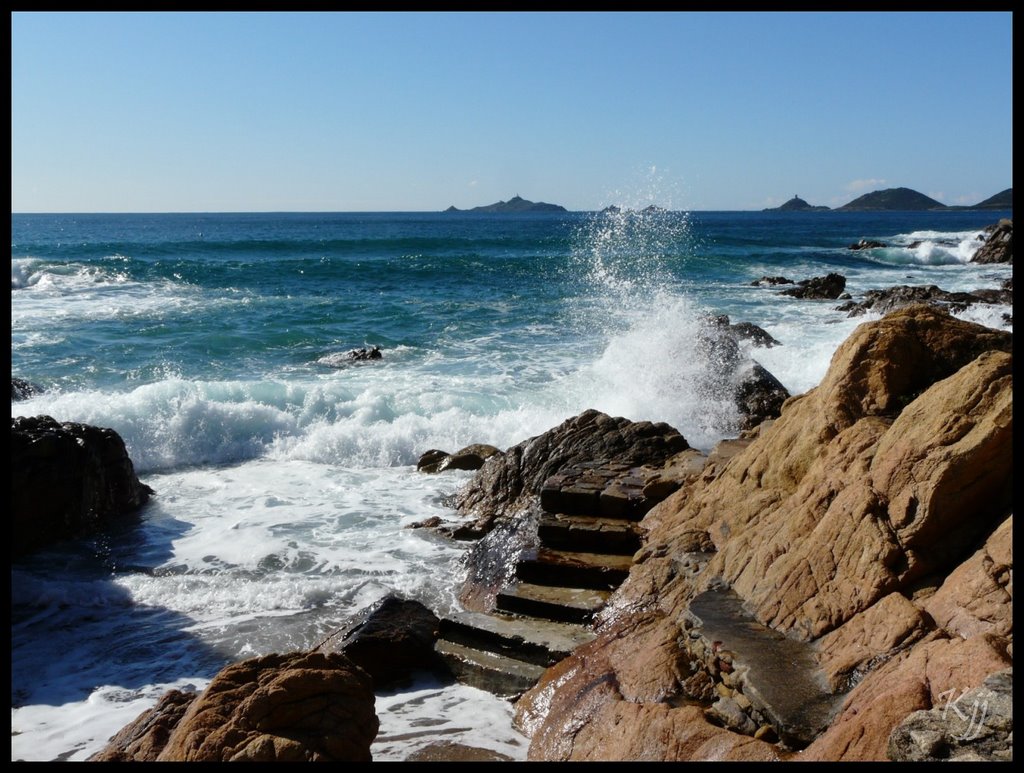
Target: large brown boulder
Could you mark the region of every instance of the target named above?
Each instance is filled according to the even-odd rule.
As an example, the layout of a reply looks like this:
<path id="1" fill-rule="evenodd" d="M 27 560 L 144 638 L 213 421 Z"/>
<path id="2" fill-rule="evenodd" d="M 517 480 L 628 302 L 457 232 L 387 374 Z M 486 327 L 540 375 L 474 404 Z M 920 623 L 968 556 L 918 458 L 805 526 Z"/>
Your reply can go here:
<path id="1" fill-rule="evenodd" d="M 218 674 L 197 698 L 172 691 L 155 707 L 119 733 L 106 748 L 91 759 L 102 761 L 129 761 L 223 762 L 232 761 L 270 762 L 327 761 L 352 762 L 371 761 L 370 747 L 378 729 L 371 678 L 343 655 L 313 652 L 267 655 L 227 666 Z"/>
<path id="2" fill-rule="evenodd" d="M 17 557 L 59 540 L 91 534 L 137 510 L 147 502 L 153 491 L 138 480 L 122 439 L 114 430 L 70 422 L 61 423 L 48 416 L 12 417 L 11 467 L 12 471 L 11 517 L 12 521 L 12 556 Z"/>
<path id="3" fill-rule="evenodd" d="M 954 318 L 944 312 L 916 304 L 859 327 L 837 351 L 820 386 L 787 401 L 778 420 L 765 423 L 721 463 L 712 464 L 645 515 L 647 538 L 628 577 L 599 616 L 596 639 L 553 668 L 517 703 L 517 722 L 532 735 L 531 759 L 618 758 L 633 737 L 648 739 L 662 759 L 707 759 L 708 750 L 683 741 L 726 723 L 734 745 L 772 739 L 776 718 L 760 687 L 787 676 L 739 650 L 758 626 L 803 651 L 794 681 L 820 686 L 822 700 L 839 706 L 837 718 L 797 757 L 803 759 L 884 759 L 890 733 L 910 712 L 940 705 L 944 691 L 977 687 L 987 675 L 1008 665 L 1012 626 L 1012 335 Z M 717 596 L 737 598 L 741 615 L 711 623 L 695 603 Z M 696 614 L 713 637 L 685 623 Z"/>

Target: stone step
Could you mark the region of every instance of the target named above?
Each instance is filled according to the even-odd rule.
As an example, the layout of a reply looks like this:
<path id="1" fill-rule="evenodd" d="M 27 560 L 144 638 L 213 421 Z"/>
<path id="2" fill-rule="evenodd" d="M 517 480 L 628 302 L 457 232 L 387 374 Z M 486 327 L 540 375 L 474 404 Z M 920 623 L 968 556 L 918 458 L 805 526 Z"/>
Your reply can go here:
<path id="1" fill-rule="evenodd" d="M 519 581 L 508 586 L 496 595 L 496 605 L 498 610 L 512 614 L 529 615 L 559 622 L 589 624 L 597 611 L 602 608 L 611 594 L 609 590 L 588 589 L 538 585 Z"/>
<path id="2" fill-rule="evenodd" d="M 700 649 L 718 662 L 726 658 L 734 681 L 751 704 L 767 718 L 782 741 L 791 749 L 802 749 L 815 739 L 830 722 L 843 697 L 831 694 L 815 658 L 813 645 L 787 637 L 757 622 L 743 608 L 742 600 L 733 590 L 709 590 L 698 595 L 690 603 L 682 622 L 690 639 L 690 650 L 699 638 Z"/>
<path id="3" fill-rule="evenodd" d="M 542 547 L 525 553 L 516 564 L 516 576 L 519 580 L 540 585 L 593 589 L 614 590 L 625 580 L 632 564 L 632 556 L 559 550 Z"/>
<path id="4" fill-rule="evenodd" d="M 641 547 L 641 529 L 633 522 L 590 515 L 546 514 L 539 520 L 538 537 L 545 547 L 556 549 L 618 554 L 632 556 Z"/>
<path id="5" fill-rule="evenodd" d="M 574 469 L 549 477 L 543 485 L 540 494 L 540 506 L 545 512 L 578 515 L 594 515 L 631 521 L 640 521 L 656 502 L 648 500 L 643 493 L 645 482 L 643 478 L 626 472 L 593 470 L 581 474 Z M 605 473 L 602 477 L 596 477 L 596 473 Z"/>
<path id="6" fill-rule="evenodd" d="M 439 638 L 477 649 L 492 652 L 543 666 L 552 665 L 570 654 L 576 647 L 593 639 L 595 635 L 588 626 L 498 613 L 456 612 L 440 619 Z"/>
<path id="7" fill-rule="evenodd" d="M 435 652 L 445 661 L 455 678 L 461 683 L 487 691 L 502 697 L 517 698 L 535 685 L 545 671 L 545 667 L 492 652 L 478 649 L 443 639 L 439 639 L 435 644 Z"/>

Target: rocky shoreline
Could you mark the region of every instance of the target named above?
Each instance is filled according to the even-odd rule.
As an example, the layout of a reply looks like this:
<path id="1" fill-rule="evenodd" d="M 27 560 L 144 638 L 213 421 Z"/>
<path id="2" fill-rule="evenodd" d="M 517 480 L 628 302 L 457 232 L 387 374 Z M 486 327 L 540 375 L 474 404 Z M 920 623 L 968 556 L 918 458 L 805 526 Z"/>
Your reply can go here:
<path id="1" fill-rule="evenodd" d="M 739 355 L 738 337 L 778 346 L 754 326 L 711 317 L 703 335 L 725 365 L 719 387 L 732 389 L 743 418 L 735 436 L 704 455 L 669 425 L 611 417 L 591 409 L 505 451 L 484 446 L 425 453 L 419 471 L 479 470 L 453 502 L 457 521 L 421 525 L 469 541 L 463 617 L 442 619 L 416 603 L 390 597 L 308 652 L 269 655 L 230 665 L 199 695 L 172 692 L 117 735 L 93 760 L 368 760 L 377 729 L 373 690 L 425 668 L 514 698 L 516 724 L 530 739 L 529 760 L 1011 760 L 1012 739 L 1012 334 L 954 318 L 942 291 L 893 288 L 889 295 L 864 299 L 883 318 L 861 324 L 837 350 L 819 386 L 792 397 L 763 368 Z M 152 492 L 136 479 L 116 433 L 39 417 L 15 419 L 15 527 L 38 507 L 28 496 L 52 493 L 44 470 L 93 469 L 92 477 L 58 502 L 64 529 L 52 536 L 71 536 L 136 511 Z M 1012 227 L 1000 224 L 988 241 L 1012 262 Z M 29 536 L 15 543 L 15 556 L 42 544 Z M 1005 303 L 1007 296 L 979 293 L 974 302 Z M 830 300 L 843 291 L 834 277 L 825 284 Z M 763 285 L 788 283 L 766 276 Z"/>

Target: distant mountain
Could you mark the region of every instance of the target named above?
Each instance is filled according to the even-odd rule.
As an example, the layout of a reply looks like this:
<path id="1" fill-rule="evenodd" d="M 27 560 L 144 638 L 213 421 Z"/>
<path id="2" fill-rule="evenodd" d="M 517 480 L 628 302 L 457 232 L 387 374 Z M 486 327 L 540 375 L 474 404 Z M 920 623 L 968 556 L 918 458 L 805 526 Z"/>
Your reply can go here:
<path id="1" fill-rule="evenodd" d="M 880 210 L 897 211 L 916 211 L 949 209 L 946 205 L 909 188 L 902 187 L 872 192 L 862 196 L 837 209 L 837 211 L 876 211 Z"/>
<path id="2" fill-rule="evenodd" d="M 1012 188 L 1009 188 L 981 202 L 970 207 L 972 209 L 1003 209 L 1012 210 Z"/>
<path id="3" fill-rule="evenodd" d="M 460 210 L 452 205 L 445 212 L 468 212 L 501 213 L 546 212 L 567 212 L 565 208 L 559 205 L 541 202 L 531 202 L 517 195 L 508 201 L 502 201 L 489 205 L 475 207 L 467 210 Z"/>
<path id="4" fill-rule="evenodd" d="M 831 208 L 825 206 L 814 206 L 799 197 L 795 195 L 794 197 L 778 207 L 774 208 L 766 208 L 762 211 L 827 211 Z"/>

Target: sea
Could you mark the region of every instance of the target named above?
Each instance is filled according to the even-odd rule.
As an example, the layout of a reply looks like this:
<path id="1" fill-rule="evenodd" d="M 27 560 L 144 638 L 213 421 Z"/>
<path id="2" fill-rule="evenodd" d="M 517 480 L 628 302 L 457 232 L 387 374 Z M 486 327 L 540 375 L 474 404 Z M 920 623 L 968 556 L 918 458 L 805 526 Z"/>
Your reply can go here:
<path id="1" fill-rule="evenodd" d="M 474 442 L 509 448 L 589 408 L 632 419 L 668 422 L 702 451 L 736 434 L 738 418 L 729 395 L 710 387 L 716 366 L 696 334 L 708 314 L 759 325 L 782 344 L 745 350 L 796 395 L 817 386 L 839 344 L 874 314 L 851 318 L 832 301 L 794 299 L 754 282 L 765 275 L 801 280 L 838 271 L 851 295 L 899 284 L 932 284 L 953 292 L 996 287 L 1012 275 L 1012 266 L 970 264 L 981 230 L 1013 212 L 688 212 L 638 208 L 615 212 L 494 214 L 470 213 L 11 214 L 11 373 L 44 391 L 12 406 L 12 417 L 42 415 L 114 429 L 123 438 L 139 479 L 156 492 L 138 515 L 100 536 L 59 543 L 11 566 L 11 761 L 85 760 L 171 688 L 202 690 L 221 667 L 244 658 L 310 648 L 388 593 L 420 601 L 442 615 L 455 610 L 468 545 L 410 525 L 435 516 L 453 524 L 461 520 L 450 500 L 473 472 L 420 473 L 416 461 L 427 450 L 455 451 Z M 513 728 L 511 703 L 469 686 L 444 684 L 424 675 L 405 688 L 376 694 L 380 730 L 371 750 L 375 760 L 407 761 L 438 742 L 481 748 L 497 758 L 525 760 L 529 741 Z M 1010 306 L 973 305 L 958 316 L 992 327 L 1011 330 Z M 381 359 L 352 362 L 347 352 L 377 346 Z M 850 250 L 862 238 L 885 242 L 885 248 Z"/>

